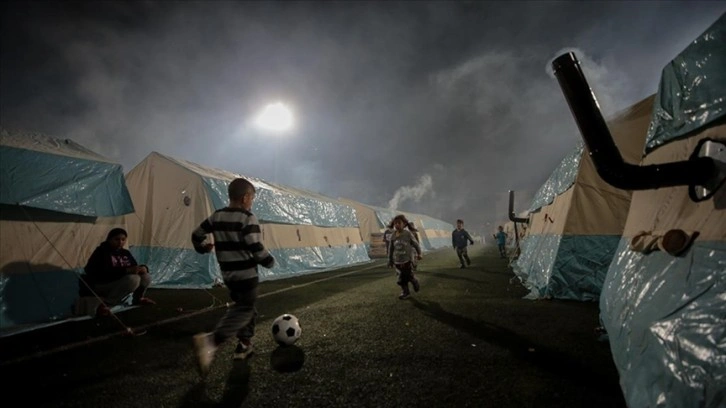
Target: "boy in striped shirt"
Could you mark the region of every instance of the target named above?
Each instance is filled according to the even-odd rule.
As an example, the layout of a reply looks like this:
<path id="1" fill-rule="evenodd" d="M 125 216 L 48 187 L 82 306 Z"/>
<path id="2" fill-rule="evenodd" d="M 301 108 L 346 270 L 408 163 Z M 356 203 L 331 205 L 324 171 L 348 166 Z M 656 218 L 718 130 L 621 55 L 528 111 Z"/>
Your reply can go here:
<path id="1" fill-rule="evenodd" d="M 255 188 L 247 179 L 237 178 L 232 181 L 228 188 L 229 206 L 216 211 L 194 230 L 191 238 L 195 250 L 200 253 L 208 253 L 214 249 L 225 283 L 234 302 L 220 320 L 213 332 L 196 334 L 193 338 L 199 369 L 202 376 L 206 376 L 217 348 L 231 337 L 238 337 L 238 343 L 234 353 L 234 359 L 244 359 L 253 352 L 251 340 L 254 334 L 257 312 L 255 306 L 257 295 L 258 277 L 257 264 L 271 269 L 276 261 L 264 247 L 261 241 L 261 230 L 256 216 L 250 212 L 255 196 Z M 210 233 L 214 239 L 214 244 L 207 240 Z"/>

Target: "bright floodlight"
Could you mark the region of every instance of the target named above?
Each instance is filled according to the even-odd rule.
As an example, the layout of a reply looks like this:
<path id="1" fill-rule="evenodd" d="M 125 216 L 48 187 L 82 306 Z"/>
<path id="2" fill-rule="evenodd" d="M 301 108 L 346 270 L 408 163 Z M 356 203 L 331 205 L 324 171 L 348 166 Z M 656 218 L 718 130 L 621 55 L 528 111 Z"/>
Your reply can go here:
<path id="1" fill-rule="evenodd" d="M 267 105 L 256 120 L 256 124 L 263 129 L 277 131 L 283 131 L 291 128 L 293 121 L 292 113 L 290 111 L 286 106 L 279 102 Z"/>

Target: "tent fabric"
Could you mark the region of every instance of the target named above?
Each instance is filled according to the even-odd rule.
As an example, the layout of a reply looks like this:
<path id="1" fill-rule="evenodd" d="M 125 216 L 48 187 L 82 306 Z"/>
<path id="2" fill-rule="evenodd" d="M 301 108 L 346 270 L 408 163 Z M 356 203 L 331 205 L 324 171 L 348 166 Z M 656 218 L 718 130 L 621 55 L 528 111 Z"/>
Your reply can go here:
<path id="1" fill-rule="evenodd" d="M 631 196 L 629 192 L 612 187 L 600 178 L 587 149 L 579 145 L 565 157 L 535 196 L 530 208 L 528 235 L 520 243 L 520 255 L 512 265 L 514 272 L 529 290 L 528 298 L 550 297 L 586 301 L 598 300 L 607 269 L 614 254 L 627 218 Z M 625 161 L 635 162 L 640 157 L 651 116 L 654 94 L 619 112 L 607 121 L 609 130 Z"/>
<path id="2" fill-rule="evenodd" d="M 629 406 L 690 407 L 720 407 L 726 397 L 726 314 L 726 279 L 726 190 L 722 187 L 711 200 L 692 203 L 684 186 L 634 192 L 624 232 L 606 276 L 600 301 L 601 319 L 608 333 L 614 361 L 619 371 L 624 395 Z M 676 256 L 657 250 L 646 254 L 630 249 L 630 240 L 643 231 L 666 231 L 676 229 L 699 232 L 686 253 Z M 701 139 L 721 137 L 726 133 L 726 125 L 722 124 L 703 130 L 692 137 L 671 142 L 653 151 L 643 159 L 642 165 L 663 163 L 687 159 Z"/>
<path id="3" fill-rule="evenodd" d="M 337 198 L 342 202 L 352 207 L 355 211 L 359 230 L 362 241 L 370 251 L 371 239 L 372 234 L 381 233 L 385 228 L 377 215 L 374 207 L 346 198 Z"/>
<path id="4" fill-rule="evenodd" d="M 276 184 L 267 183 L 256 179 L 256 198 L 254 212 L 260 221 L 290 224 L 304 224 L 333 227 L 358 227 L 355 211 L 351 206 L 308 192 Z M 215 208 L 221 208 L 227 205 L 227 190 L 228 180 L 204 177 L 204 183 Z"/>
<path id="5" fill-rule="evenodd" d="M 539 256 L 519 256 L 518 266 L 526 275 L 518 275 L 530 292 L 524 297 L 531 299 L 550 298 L 571 299 L 586 301 L 595 301 L 599 299 L 600 294 L 607 270 L 620 240 L 620 236 L 606 235 L 595 236 L 591 235 L 582 236 L 572 235 L 534 235 L 523 240 L 520 245 L 522 253 L 537 253 Z M 529 275 L 530 271 L 538 271 Z"/>
<path id="6" fill-rule="evenodd" d="M 64 213 L 98 217 L 117 216 L 133 212 L 133 207 L 123 180 L 123 171 L 121 165 L 111 162 L 69 139 L 61 140 L 49 136 L 2 129 L 0 133 L 0 203 L 45 209 Z"/>
<path id="7" fill-rule="evenodd" d="M 130 249 L 139 262 L 147 263 L 154 271 L 152 284 L 157 287 L 184 288 L 208 287 L 221 282 L 221 274 L 214 254 L 199 254 L 193 249 L 190 237 L 193 230 L 214 211 L 227 205 L 227 185 L 235 178 L 243 176 L 228 171 L 209 168 L 184 160 L 153 152 L 126 175 L 126 181 L 138 213 L 127 217 Z M 272 270 L 260 269 L 260 277 L 264 280 L 275 279 L 370 261 L 358 227 L 355 209 L 338 200 L 314 193 L 274 184 L 252 177 L 245 177 L 256 187 L 257 195 L 252 210 L 260 222 L 262 231 L 262 242 L 279 261 Z"/>
<path id="8" fill-rule="evenodd" d="M 557 195 L 561 194 L 572 186 L 575 181 L 584 149 L 584 144 L 580 141 L 576 147 L 571 152 L 566 155 L 555 170 L 551 174 L 547 181 L 542 185 L 533 198 L 529 208 L 530 212 L 547 205 L 551 203 Z"/>
<path id="9" fill-rule="evenodd" d="M 396 215 L 401 214 L 405 215 L 408 220 L 414 223 L 418 231 L 423 252 L 451 246 L 451 233 L 454 229 L 453 225 L 441 220 L 425 215 L 379 207 L 360 203 L 347 199 L 340 200 L 354 207 L 356 212 L 358 223 L 362 238 L 370 252 L 371 246 L 371 238 L 372 234 L 382 233 L 386 227 Z"/>
<path id="10" fill-rule="evenodd" d="M 132 212 L 133 208 L 120 165 L 105 158 L 68 139 L 62 140 L 44 134 L 4 130 L 0 131 L 0 157 L 2 202 L 0 206 L 0 331 L 3 335 L 40 326 L 68 318 L 79 287 L 78 276 L 94 248 L 104 240 L 109 230 L 115 227 L 124 227 L 124 214 Z"/>
<path id="11" fill-rule="evenodd" d="M 722 14 L 716 22 L 690 44 L 686 49 L 663 68 L 654 112 L 653 125 L 649 130 L 646 145 L 646 153 L 673 140 L 685 137 L 695 130 L 714 123 L 726 115 L 726 100 L 723 96 L 726 92 L 726 14 Z"/>
<path id="12" fill-rule="evenodd" d="M 254 212 L 260 221 L 290 224 L 306 224 L 324 226 L 338 226 L 357 227 L 357 221 L 354 209 L 340 202 L 313 192 L 300 190 L 293 187 L 274 184 L 255 177 L 243 176 L 254 184 L 257 190 Z M 186 169 L 197 175 L 201 176 L 213 208 L 223 208 L 228 204 L 227 192 L 227 185 L 233 178 L 241 176 L 229 171 L 205 167 L 183 159 L 168 156 L 164 156 L 166 160 Z"/>

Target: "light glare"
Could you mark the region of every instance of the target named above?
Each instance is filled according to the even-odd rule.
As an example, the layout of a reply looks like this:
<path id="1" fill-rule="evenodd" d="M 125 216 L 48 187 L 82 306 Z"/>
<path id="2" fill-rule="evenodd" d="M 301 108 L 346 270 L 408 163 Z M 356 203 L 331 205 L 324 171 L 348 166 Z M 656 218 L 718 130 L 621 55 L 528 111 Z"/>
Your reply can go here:
<path id="1" fill-rule="evenodd" d="M 266 106 L 257 118 L 256 124 L 263 129 L 275 131 L 284 131 L 290 129 L 293 123 L 293 119 L 291 111 L 283 104 L 279 102 L 275 102 Z"/>

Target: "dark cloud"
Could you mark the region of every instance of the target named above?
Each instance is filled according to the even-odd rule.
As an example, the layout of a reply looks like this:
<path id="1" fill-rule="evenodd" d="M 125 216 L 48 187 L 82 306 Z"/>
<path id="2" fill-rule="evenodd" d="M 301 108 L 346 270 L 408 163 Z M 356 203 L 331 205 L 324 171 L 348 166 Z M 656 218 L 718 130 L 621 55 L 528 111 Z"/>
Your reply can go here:
<path id="1" fill-rule="evenodd" d="M 605 113 L 610 114 L 656 91 L 661 68 L 726 10 L 724 3 L 712 2 L 200 2 L 33 2 L 5 2 L 2 7 L 2 54 L 0 102 L 3 124 L 70 138 L 121 162 L 128 171 L 153 151 L 326 194 L 345 197 L 380 206 L 396 204 L 402 209 L 419 212 L 449 221 L 464 217 L 471 229 L 506 218 L 507 190 L 517 190 L 518 209 L 526 209 L 528 200 L 580 137 L 556 81 L 548 71 L 549 62 L 564 51 L 575 50 Z M 297 127 L 286 135 L 275 137 L 251 127 L 251 119 L 268 101 L 283 101 L 294 109 Z"/>

